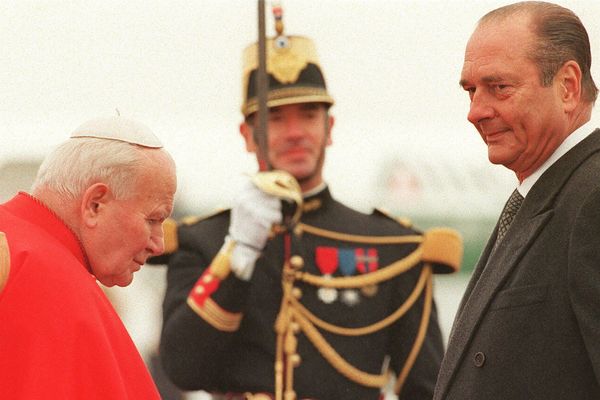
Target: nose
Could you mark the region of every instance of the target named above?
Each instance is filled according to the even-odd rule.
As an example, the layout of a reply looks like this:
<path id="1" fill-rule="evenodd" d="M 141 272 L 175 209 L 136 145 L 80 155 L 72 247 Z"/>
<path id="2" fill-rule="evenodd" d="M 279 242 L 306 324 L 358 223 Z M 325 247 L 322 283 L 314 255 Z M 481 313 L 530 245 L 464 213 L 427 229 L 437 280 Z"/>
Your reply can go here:
<path id="1" fill-rule="evenodd" d="M 289 116 L 286 121 L 285 131 L 286 137 L 298 137 L 302 136 L 304 131 L 303 126 L 301 122 L 301 119 L 296 116 Z"/>
<path id="2" fill-rule="evenodd" d="M 478 125 L 484 120 L 493 118 L 495 115 L 495 111 L 488 100 L 486 99 L 484 95 L 476 92 L 473 96 L 471 100 L 470 109 L 467 118 L 473 125 Z"/>
<path id="3" fill-rule="evenodd" d="M 148 243 L 147 249 L 152 255 L 156 256 L 162 254 L 164 251 L 164 238 L 162 229 L 161 227 L 160 234 L 156 234 L 152 235 L 151 236 Z"/>

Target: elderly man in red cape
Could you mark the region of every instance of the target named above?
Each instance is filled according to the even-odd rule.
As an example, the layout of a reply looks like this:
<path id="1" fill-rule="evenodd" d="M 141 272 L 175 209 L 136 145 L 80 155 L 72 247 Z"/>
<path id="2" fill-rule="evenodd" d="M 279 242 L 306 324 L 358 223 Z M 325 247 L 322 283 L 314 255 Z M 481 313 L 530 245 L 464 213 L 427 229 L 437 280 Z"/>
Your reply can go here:
<path id="1" fill-rule="evenodd" d="M 149 256 L 161 254 L 164 248 L 161 222 L 172 212 L 176 183 L 174 162 L 152 132 L 140 123 L 119 117 L 93 120 L 81 126 L 42 163 L 30 194 L 21 192 L 0 207 L 0 265 L 0 397 L 10 394 L 10 399 L 158 399 L 159 395 L 139 353 L 118 316 L 98 284 L 127 286 Z"/>

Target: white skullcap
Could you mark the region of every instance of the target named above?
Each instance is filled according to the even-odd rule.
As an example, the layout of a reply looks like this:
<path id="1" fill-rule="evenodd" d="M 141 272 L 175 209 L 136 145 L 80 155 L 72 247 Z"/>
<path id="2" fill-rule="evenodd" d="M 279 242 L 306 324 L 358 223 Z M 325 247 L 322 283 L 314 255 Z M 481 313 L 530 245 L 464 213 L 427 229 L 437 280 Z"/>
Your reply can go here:
<path id="1" fill-rule="evenodd" d="M 80 126 L 71 134 L 71 138 L 75 138 L 88 137 L 121 141 L 150 148 L 162 148 L 163 146 L 159 139 L 155 135 L 148 127 L 140 122 L 118 116 L 96 118 L 86 122 Z"/>

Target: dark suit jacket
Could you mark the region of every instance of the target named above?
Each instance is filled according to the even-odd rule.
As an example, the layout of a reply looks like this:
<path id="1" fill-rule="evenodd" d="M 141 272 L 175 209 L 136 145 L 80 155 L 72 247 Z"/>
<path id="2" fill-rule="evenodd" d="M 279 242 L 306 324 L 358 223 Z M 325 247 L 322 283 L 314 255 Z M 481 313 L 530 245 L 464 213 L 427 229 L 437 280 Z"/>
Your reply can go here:
<path id="1" fill-rule="evenodd" d="M 456 316 L 438 379 L 434 399 L 461 400 L 505 400 L 600 399 L 600 130 L 596 130 L 562 157 L 544 173 L 531 189 L 501 244 L 493 250 L 497 228 L 489 240 L 467 288 Z"/>

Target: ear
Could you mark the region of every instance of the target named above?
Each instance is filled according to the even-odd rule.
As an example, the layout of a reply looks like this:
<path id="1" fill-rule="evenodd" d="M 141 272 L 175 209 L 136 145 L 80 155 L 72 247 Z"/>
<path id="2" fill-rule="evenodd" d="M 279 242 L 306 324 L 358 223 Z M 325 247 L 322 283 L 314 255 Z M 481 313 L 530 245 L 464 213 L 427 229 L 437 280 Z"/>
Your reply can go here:
<path id="1" fill-rule="evenodd" d="M 327 127 L 328 129 L 327 136 L 327 140 L 326 145 L 328 146 L 332 144 L 332 132 L 331 134 L 335 121 L 335 119 L 332 115 L 328 115 L 328 123 Z"/>
<path id="2" fill-rule="evenodd" d="M 558 81 L 560 93 L 560 97 L 563 103 L 565 112 L 572 112 L 580 102 L 582 95 L 582 72 L 577 62 L 570 60 L 563 65 L 558 72 L 556 77 Z"/>
<path id="3" fill-rule="evenodd" d="M 96 226 L 98 218 L 104 211 L 107 203 L 114 199 L 109 187 L 103 183 L 96 183 L 86 189 L 82 195 L 81 206 L 81 216 L 83 224 L 89 228 L 92 228 Z"/>
<path id="4" fill-rule="evenodd" d="M 240 125 L 239 130 L 241 135 L 244 139 L 246 147 L 246 152 L 257 153 L 257 146 L 254 140 L 253 133 L 253 127 L 244 121 Z"/>

